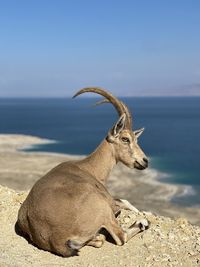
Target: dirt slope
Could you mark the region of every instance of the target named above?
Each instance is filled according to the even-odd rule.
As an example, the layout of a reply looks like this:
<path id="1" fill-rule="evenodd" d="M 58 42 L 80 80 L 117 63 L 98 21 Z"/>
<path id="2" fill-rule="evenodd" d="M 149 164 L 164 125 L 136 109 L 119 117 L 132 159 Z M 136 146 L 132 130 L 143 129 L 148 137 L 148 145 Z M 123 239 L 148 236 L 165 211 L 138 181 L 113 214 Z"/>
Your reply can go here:
<path id="1" fill-rule="evenodd" d="M 139 234 L 122 247 L 106 242 L 102 248 L 98 249 L 91 247 L 85 247 L 80 251 L 79 256 L 68 258 L 63 258 L 38 249 L 30 244 L 23 238 L 19 236 L 15 233 L 14 226 L 16 221 L 18 209 L 28 193 L 19 192 L 0 186 L 0 263 L 0 267 L 10 266 L 21 267 L 31 266 L 40 267 L 50 266 L 85 267 L 101 267 L 106 266 L 108 267 L 125 266 L 129 267 L 134 266 L 140 267 L 149 266 L 183 266 L 187 267 L 194 266 L 200 266 L 200 227 L 191 225 L 184 219 L 173 220 L 168 218 L 155 216 L 151 214 L 147 215 L 141 213 L 136 215 L 132 212 L 124 211 L 119 219 L 120 223 L 126 226 L 132 223 L 137 218 L 146 216 L 151 222 L 151 228 L 144 233 Z"/>

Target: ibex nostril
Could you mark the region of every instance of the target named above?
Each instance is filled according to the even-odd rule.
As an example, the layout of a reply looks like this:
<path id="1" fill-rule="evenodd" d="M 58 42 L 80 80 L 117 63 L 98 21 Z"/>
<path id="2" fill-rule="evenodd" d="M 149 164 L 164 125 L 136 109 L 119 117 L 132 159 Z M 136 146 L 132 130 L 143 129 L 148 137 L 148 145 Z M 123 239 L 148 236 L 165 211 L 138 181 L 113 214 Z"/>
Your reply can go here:
<path id="1" fill-rule="evenodd" d="M 143 158 L 143 160 L 146 164 L 148 167 L 148 159 L 147 158 Z"/>

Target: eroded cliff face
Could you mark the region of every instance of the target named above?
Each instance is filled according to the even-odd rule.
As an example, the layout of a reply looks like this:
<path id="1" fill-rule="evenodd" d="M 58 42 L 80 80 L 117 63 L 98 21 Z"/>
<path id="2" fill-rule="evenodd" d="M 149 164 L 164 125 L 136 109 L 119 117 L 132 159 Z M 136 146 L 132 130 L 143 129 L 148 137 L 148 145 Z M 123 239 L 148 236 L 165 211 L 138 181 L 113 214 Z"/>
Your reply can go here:
<path id="1" fill-rule="evenodd" d="M 17 217 L 18 210 L 21 204 L 27 196 L 27 192 L 19 192 L 0 186 L 0 266 L 21 266 L 25 267 L 28 266 L 65 266 L 70 267 L 79 266 L 84 267 L 121 266 L 125 266 L 129 267 L 134 266 L 183 266 L 187 267 L 192 266 L 200 266 L 200 227 L 192 225 L 184 218 L 173 220 L 169 218 L 156 216 L 151 214 L 143 213 L 136 214 L 130 211 L 123 211 L 119 217 L 119 222 L 123 227 L 127 227 L 133 223 L 136 218 L 146 217 L 151 223 L 150 229 L 140 234 L 139 234 L 122 247 L 119 247 L 111 243 L 106 242 L 103 247 L 99 249 L 91 247 L 85 247 L 80 250 L 79 256 L 68 258 L 63 258 L 37 248 L 30 244 L 23 238 L 17 235 L 14 228 Z"/>

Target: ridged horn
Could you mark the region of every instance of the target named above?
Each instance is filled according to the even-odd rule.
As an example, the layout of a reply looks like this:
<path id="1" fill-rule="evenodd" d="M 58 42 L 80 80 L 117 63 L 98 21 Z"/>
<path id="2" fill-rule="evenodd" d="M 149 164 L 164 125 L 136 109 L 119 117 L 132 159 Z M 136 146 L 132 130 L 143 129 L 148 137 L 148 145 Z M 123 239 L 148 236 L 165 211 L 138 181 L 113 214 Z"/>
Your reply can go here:
<path id="1" fill-rule="evenodd" d="M 93 104 L 93 106 L 97 106 L 103 104 L 109 103 L 111 102 L 107 99 L 103 99 L 101 100 L 100 100 Z"/>
<path id="2" fill-rule="evenodd" d="M 125 115 L 126 113 L 127 119 L 126 126 L 131 129 L 132 129 L 132 116 L 127 106 L 121 101 L 120 102 L 124 110 Z M 103 99 L 99 101 L 94 104 L 94 106 L 100 105 L 102 104 L 109 103 L 111 102 L 107 99 Z"/>
<path id="3" fill-rule="evenodd" d="M 123 113 L 125 113 L 124 109 L 120 101 L 110 93 L 100 88 L 96 87 L 92 88 L 94 87 L 87 87 L 89 88 L 84 88 L 78 91 L 73 97 L 74 98 L 81 94 L 88 92 L 91 92 L 96 93 L 105 97 L 109 102 L 113 104 L 113 105 L 117 111 L 120 117 Z"/>
<path id="4" fill-rule="evenodd" d="M 123 107 L 127 117 L 127 127 L 131 129 L 132 131 L 132 122 L 133 122 L 131 113 L 127 106 L 121 101 L 121 103 Z"/>

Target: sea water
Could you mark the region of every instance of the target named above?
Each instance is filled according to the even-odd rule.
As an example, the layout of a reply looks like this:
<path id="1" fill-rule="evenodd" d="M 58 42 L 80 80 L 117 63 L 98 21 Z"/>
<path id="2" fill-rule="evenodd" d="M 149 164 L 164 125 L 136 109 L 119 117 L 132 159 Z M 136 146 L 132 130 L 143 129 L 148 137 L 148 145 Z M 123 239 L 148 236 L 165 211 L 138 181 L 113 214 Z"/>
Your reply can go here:
<path id="1" fill-rule="evenodd" d="M 129 107 L 133 115 L 133 124 L 134 130 L 145 126 L 145 130 L 139 141 L 140 146 L 151 159 L 150 166 L 168 175 L 163 178 L 165 182 L 182 184 L 191 186 L 192 190 L 188 194 L 172 200 L 181 204 L 194 205 L 200 205 L 200 97 L 139 97 L 135 98 L 121 98 Z M 57 142 L 31 148 L 31 151 L 38 151 L 55 152 L 71 154 L 87 154 L 93 151 L 114 124 L 118 118 L 117 112 L 110 103 L 95 107 L 92 105 L 100 99 L 80 97 L 76 99 L 67 98 L 43 99 L 0 99 L 0 133 L 12 133 L 32 135 L 55 140 Z"/>

